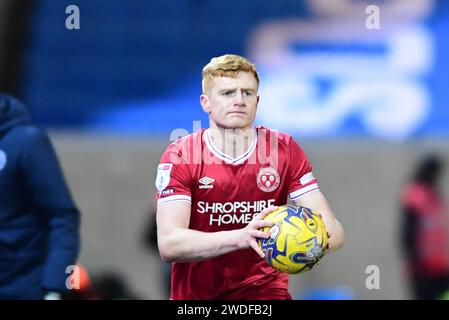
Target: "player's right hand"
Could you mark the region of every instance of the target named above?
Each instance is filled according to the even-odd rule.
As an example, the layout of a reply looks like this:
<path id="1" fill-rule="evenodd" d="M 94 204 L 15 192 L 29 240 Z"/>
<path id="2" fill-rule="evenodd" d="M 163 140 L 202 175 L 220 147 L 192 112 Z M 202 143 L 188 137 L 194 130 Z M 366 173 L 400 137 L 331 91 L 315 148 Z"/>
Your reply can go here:
<path id="1" fill-rule="evenodd" d="M 263 220 L 268 214 L 272 212 L 278 208 L 277 206 L 272 206 L 265 209 L 259 213 L 254 215 L 250 223 L 244 228 L 240 230 L 241 232 L 239 239 L 239 248 L 247 248 L 251 247 L 264 259 L 265 255 L 259 246 L 257 242 L 257 238 L 263 238 L 267 239 L 271 236 L 269 233 L 261 231 L 260 229 L 266 227 L 270 227 L 274 224 L 270 221 Z"/>

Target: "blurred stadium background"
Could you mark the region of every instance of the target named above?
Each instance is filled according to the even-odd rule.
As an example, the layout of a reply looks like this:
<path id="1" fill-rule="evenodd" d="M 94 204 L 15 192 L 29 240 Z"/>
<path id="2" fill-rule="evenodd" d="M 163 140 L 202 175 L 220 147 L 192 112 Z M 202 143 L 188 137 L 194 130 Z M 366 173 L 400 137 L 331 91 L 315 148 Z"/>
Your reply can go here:
<path id="1" fill-rule="evenodd" d="M 351 1 L 301 0 L 153 0 L 149 1 L 89 0 L 0 0 L 0 90 L 16 95 L 28 105 L 36 122 L 49 130 L 75 199 L 82 212 L 82 247 L 80 261 L 92 275 L 115 273 L 136 297 L 143 299 L 165 299 L 165 266 L 144 241 L 152 222 L 155 167 L 164 148 L 174 137 L 209 124 L 198 103 L 201 90 L 201 69 L 212 57 L 226 53 L 246 55 L 257 64 L 261 75 L 261 102 L 257 122 L 294 135 L 310 156 L 323 191 L 346 229 L 347 243 L 342 251 L 327 258 L 311 273 L 291 277 L 291 289 L 295 298 L 330 297 L 361 299 L 409 299 L 401 262 L 398 202 L 399 192 L 419 157 L 429 152 L 437 151 L 449 158 L 449 71 L 449 2 L 432 0 Z M 380 30 L 367 30 L 365 8 L 372 4 L 380 6 Z M 65 29 L 68 5 L 78 5 L 81 15 L 81 27 L 78 31 Z M 369 265 L 378 265 L 380 272 L 380 289 L 368 290 L 365 285 Z M 449 178 L 445 175 L 445 197 L 449 200 Z"/>

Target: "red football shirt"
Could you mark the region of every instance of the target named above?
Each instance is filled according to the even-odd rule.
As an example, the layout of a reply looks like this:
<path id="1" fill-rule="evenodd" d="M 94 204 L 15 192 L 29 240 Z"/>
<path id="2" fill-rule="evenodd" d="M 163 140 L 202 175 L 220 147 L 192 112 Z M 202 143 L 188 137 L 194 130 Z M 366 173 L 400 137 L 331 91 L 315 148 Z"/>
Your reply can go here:
<path id="1" fill-rule="evenodd" d="M 291 136 L 262 127 L 255 127 L 253 143 L 239 158 L 233 158 L 223 154 L 211 139 L 210 129 L 202 129 L 193 134 L 184 137 L 169 145 L 161 159 L 156 180 L 158 207 L 179 201 L 191 202 L 191 215 L 189 228 L 205 232 L 212 232 L 244 228 L 251 220 L 253 215 L 272 205 L 286 205 L 288 195 L 293 201 L 308 193 L 318 190 L 318 184 L 312 173 L 312 168 L 304 152 Z M 171 299 L 274 299 L 282 297 L 288 298 L 288 275 L 277 271 L 266 263 L 253 249 L 251 248 L 236 251 L 203 261 L 172 264 L 172 278 Z"/>
<path id="2" fill-rule="evenodd" d="M 447 216 L 448 209 L 446 204 L 438 193 L 426 184 L 414 182 L 405 187 L 401 195 L 401 202 L 403 207 L 412 209 L 412 214 L 417 215 L 418 225 L 416 233 L 413 240 L 416 241 L 416 251 L 410 262 L 411 272 L 418 274 L 422 274 L 434 276 L 449 274 L 449 244 Z"/>

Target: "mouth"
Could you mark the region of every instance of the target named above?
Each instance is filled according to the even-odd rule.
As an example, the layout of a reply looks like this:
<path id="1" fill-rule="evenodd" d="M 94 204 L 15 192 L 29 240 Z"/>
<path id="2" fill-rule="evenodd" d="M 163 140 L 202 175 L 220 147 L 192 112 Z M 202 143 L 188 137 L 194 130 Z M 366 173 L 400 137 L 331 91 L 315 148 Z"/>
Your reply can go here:
<path id="1" fill-rule="evenodd" d="M 244 115 L 242 116 L 246 115 L 246 113 L 241 111 L 234 111 L 226 113 L 229 115 Z"/>

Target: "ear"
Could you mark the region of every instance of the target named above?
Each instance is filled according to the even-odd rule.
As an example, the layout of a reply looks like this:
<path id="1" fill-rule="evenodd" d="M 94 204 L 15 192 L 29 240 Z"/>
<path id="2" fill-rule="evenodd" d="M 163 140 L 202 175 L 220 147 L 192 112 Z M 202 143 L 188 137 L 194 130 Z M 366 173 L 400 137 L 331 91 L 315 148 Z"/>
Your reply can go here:
<path id="1" fill-rule="evenodd" d="M 260 100 L 260 96 L 257 96 L 256 108 L 257 108 Z"/>
<path id="2" fill-rule="evenodd" d="M 210 114 L 210 104 L 208 96 L 204 94 L 203 93 L 200 97 L 200 102 L 202 106 L 204 112 Z"/>

